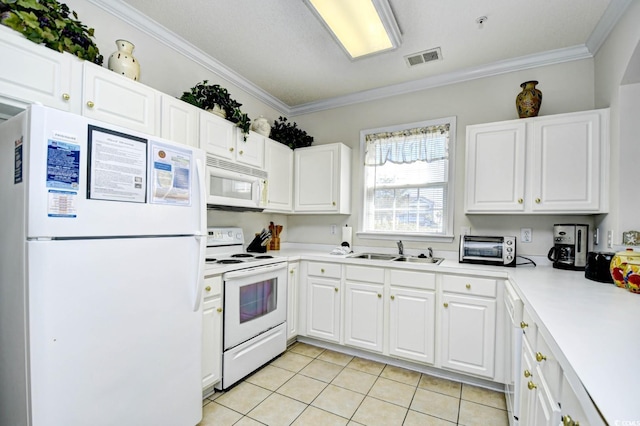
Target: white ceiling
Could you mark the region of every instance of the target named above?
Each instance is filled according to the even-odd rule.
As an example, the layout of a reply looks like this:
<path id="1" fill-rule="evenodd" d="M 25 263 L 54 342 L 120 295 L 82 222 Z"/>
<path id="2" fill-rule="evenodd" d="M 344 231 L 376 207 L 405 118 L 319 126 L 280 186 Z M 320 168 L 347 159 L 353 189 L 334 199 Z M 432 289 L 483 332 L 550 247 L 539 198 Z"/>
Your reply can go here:
<path id="1" fill-rule="evenodd" d="M 127 14 L 138 26 L 173 44 L 188 43 L 197 55 L 205 55 L 218 70 L 218 74 L 235 82 L 290 113 L 301 112 L 440 85 L 544 64 L 591 57 L 631 0 L 389 0 L 403 37 L 402 45 L 395 51 L 354 61 L 350 60 L 302 0 L 195 0 L 181 1 L 135 0 L 91 0 L 101 6 L 121 15 Z M 442 60 L 411 67 L 407 66 L 403 56 L 436 47 L 441 47 Z M 488 18 L 482 26 L 475 22 L 480 15 Z M 133 7 L 142 14 L 131 13 Z"/>

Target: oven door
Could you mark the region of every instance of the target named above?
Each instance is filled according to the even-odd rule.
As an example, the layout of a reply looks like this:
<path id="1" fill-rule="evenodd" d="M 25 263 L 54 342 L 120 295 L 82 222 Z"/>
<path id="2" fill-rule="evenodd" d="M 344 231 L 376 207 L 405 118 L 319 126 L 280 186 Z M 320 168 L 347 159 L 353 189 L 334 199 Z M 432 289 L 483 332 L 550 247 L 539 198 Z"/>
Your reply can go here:
<path id="1" fill-rule="evenodd" d="M 287 286 L 286 263 L 278 263 L 230 272 L 223 274 L 224 286 L 224 349 L 226 350 L 250 339 L 269 329 L 285 322 L 286 318 Z"/>

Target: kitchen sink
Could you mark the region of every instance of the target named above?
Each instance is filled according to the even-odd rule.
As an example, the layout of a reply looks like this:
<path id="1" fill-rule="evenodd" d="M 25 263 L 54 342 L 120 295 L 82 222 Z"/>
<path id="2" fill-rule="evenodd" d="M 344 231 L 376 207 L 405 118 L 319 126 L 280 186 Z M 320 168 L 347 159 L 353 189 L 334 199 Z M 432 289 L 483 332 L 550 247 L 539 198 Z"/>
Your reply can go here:
<path id="1" fill-rule="evenodd" d="M 373 253 L 359 253 L 348 256 L 349 258 L 360 259 L 374 260 L 389 261 L 397 261 L 401 262 L 414 263 L 433 264 L 438 265 L 443 261 L 443 258 L 431 257 L 409 256 L 393 254 Z"/>
<path id="2" fill-rule="evenodd" d="M 443 258 L 431 257 L 432 258 L 427 257 L 411 256 L 400 256 L 393 259 L 393 261 L 398 261 L 402 262 L 415 263 L 433 264 L 437 265 L 443 261 Z"/>
<path id="3" fill-rule="evenodd" d="M 351 258 L 365 259 L 372 260 L 393 260 L 399 256 L 397 255 L 391 254 L 369 253 L 359 253 L 361 254 L 357 254 L 349 256 Z"/>

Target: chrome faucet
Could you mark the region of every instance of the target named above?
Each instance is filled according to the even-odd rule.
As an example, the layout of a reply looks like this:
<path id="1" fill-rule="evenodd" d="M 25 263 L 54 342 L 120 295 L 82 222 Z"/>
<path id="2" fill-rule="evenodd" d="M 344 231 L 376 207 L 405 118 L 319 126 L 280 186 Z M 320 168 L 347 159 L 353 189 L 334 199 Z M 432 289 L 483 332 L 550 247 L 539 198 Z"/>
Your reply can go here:
<path id="1" fill-rule="evenodd" d="M 397 242 L 398 249 L 399 251 L 399 255 L 404 255 L 404 249 L 402 241 L 401 240 Z"/>
<path id="2" fill-rule="evenodd" d="M 433 251 L 431 247 L 428 247 L 428 258 L 431 259 L 433 258 Z"/>

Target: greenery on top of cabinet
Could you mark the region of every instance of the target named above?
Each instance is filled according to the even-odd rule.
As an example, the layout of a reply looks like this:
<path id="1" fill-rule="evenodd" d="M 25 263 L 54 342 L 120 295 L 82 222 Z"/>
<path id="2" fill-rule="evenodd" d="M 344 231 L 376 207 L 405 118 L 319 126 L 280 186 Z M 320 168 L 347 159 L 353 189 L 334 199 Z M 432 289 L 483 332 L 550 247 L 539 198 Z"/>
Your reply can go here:
<path id="1" fill-rule="evenodd" d="M 287 118 L 280 116 L 276 122 L 275 120 L 270 133 L 270 138 L 286 145 L 292 149 L 310 146 L 313 142 L 314 138 L 308 135 L 307 132 L 299 128 L 295 122 L 288 122 Z"/>
<path id="2" fill-rule="evenodd" d="M 37 44 L 43 44 L 47 47 L 61 52 L 66 51 L 80 58 L 102 65 L 103 57 L 100 53 L 98 48 L 91 39 L 94 35 L 94 29 L 88 27 L 80 22 L 75 11 L 71 11 L 67 5 L 54 0 L 0 0 L 0 22 L 24 35 L 27 39 Z"/>

